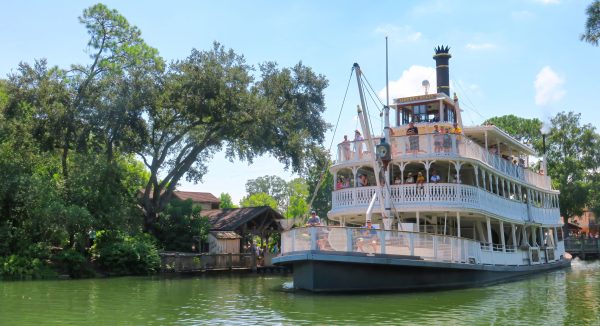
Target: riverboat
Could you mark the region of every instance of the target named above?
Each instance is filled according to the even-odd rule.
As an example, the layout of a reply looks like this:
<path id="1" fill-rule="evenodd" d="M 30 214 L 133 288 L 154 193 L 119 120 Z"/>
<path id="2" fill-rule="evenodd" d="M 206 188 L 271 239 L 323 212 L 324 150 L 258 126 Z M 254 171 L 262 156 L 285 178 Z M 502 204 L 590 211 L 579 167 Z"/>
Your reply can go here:
<path id="1" fill-rule="evenodd" d="M 343 142 L 338 145 L 336 162 L 330 168 L 335 184 L 328 220 L 334 225 L 291 228 L 283 232 L 281 238 L 281 255 L 274 259 L 274 263 L 293 266 L 294 288 L 317 292 L 358 291 L 398 291 L 431 290 L 483 285 L 569 266 L 571 261 L 565 257 L 564 237 L 560 219 L 558 191 L 552 188 L 550 178 L 544 174 L 545 159 L 541 159 L 541 167 L 534 170 L 529 157 L 540 157 L 533 149 L 515 139 L 494 125 L 463 127 L 458 97 L 450 97 L 449 76 L 449 48 L 441 46 L 435 49 L 437 93 L 398 98 L 385 108 L 383 136 L 373 137 L 369 129 L 368 115 L 358 108 L 364 139 Z M 365 107 L 360 67 L 355 65 L 362 107 Z M 391 115 L 396 124 L 390 125 Z"/>

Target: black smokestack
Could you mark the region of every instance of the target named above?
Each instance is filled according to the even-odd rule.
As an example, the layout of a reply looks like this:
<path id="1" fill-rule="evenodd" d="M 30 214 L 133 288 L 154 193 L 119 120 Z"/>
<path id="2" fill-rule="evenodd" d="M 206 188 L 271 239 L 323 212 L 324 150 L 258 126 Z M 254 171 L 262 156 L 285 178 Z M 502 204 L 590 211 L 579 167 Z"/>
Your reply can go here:
<path id="1" fill-rule="evenodd" d="M 449 60 L 451 57 L 448 46 L 439 46 L 433 50 L 435 50 L 435 54 L 433 58 L 436 62 L 437 88 L 437 93 L 444 93 L 450 97 L 449 78 Z"/>

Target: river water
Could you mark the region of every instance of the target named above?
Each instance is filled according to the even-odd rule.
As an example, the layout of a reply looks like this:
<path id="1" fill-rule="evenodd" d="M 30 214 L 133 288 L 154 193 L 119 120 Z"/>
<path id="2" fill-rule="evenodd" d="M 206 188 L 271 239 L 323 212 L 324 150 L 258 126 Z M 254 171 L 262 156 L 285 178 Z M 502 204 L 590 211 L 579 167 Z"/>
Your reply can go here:
<path id="1" fill-rule="evenodd" d="M 600 261 L 586 262 L 575 260 L 570 268 L 493 286 L 469 289 L 421 293 L 318 295 L 286 289 L 291 283 L 291 276 L 269 275 L 229 275 L 182 278 L 134 277 L 57 281 L 0 282 L 0 325 L 182 325 L 219 324 L 223 325 L 274 324 L 294 325 L 301 324 L 342 325 L 359 324 L 446 325 L 600 325 Z"/>

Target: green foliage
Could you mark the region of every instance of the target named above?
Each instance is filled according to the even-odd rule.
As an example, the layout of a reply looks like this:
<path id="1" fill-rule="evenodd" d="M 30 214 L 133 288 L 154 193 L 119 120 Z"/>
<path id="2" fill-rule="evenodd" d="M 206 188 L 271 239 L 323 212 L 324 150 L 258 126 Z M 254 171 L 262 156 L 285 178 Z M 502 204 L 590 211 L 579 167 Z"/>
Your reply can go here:
<path id="1" fill-rule="evenodd" d="M 52 257 L 52 261 L 57 265 L 57 267 L 60 271 L 68 273 L 69 277 L 75 278 L 90 277 L 95 276 L 95 272 L 89 267 L 87 257 L 79 251 L 72 249 L 65 249 L 56 255 Z"/>
<path id="2" fill-rule="evenodd" d="M 227 193 L 221 193 L 220 197 L 220 201 L 219 208 L 225 209 L 230 208 L 237 208 L 238 206 L 233 203 L 231 196 Z"/>
<path id="3" fill-rule="evenodd" d="M 308 186 L 303 178 L 297 178 L 292 180 L 287 184 L 288 196 L 284 213 L 285 218 L 293 218 L 302 216 L 308 213 L 309 209 L 308 198 Z"/>
<path id="4" fill-rule="evenodd" d="M 192 200 L 189 199 L 184 201 L 174 200 L 170 202 L 164 212 L 160 215 L 156 230 L 156 237 L 165 250 L 176 251 L 189 252 L 195 243 L 194 237 L 199 235 L 202 222 L 200 216 L 200 207 L 193 204 Z"/>
<path id="5" fill-rule="evenodd" d="M 580 215 L 585 207 L 595 211 L 599 210 L 598 184 L 600 169 L 600 136 L 596 131 L 595 127 L 590 124 L 581 125 L 581 116 L 572 112 L 561 112 L 551 119 L 552 126 L 547 141 L 548 174 L 553 178 L 560 191 L 560 202 L 561 214 L 566 217 L 570 217 L 574 215 Z"/>
<path id="6" fill-rule="evenodd" d="M 484 122 L 484 124 L 492 124 L 503 130 L 516 139 L 524 143 L 537 146 L 539 145 L 541 150 L 541 139 L 540 128 L 542 123 L 538 118 L 531 119 L 521 118 L 514 115 L 504 115 L 506 116 L 494 117 L 489 119 Z"/>
<path id="7" fill-rule="evenodd" d="M 594 0 L 586 9 L 587 18 L 585 28 L 585 33 L 580 36 L 581 40 L 589 43 L 595 46 L 599 46 L 600 36 L 600 0 Z"/>
<path id="8" fill-rule="evenodd" d="M 276 210 L 278 209 L 278 204 L 276 200 L 271 196 L 265 193 L 256 193 L 243 198 L 240 203 L 240 207 L 249 207 L 268 206 Z"/>
<path id="9" fill-rule="evenodd" d="M 256 68 L 247 64 L 243 56 L 216 43 L 207 51 L 193 50 L 189 56 L 166 67 L 157 50 L 145 43 L 138 28 L 129 24 L 122 15 L 102 4 L 96 4 L 85 10 L 80 18 L 89 36 L 87 47 L 91 60 L 64 69 L 50 65 L 44 60 L 36 60 L 33 64 L 23 63 L 5 80 L 0 80 L 0 255 L 5 277 L 37 277 L 51 259 L 54 266 L 75 276 L 84 276 L 87 272 L 80 253 L 85 252 L 91 230 L 104 230 L 93 251 L 95 259 L 101 266 L 117 273 L 144 273 L 155 269 L 155 245 L 146 238 L 125 236 L 145 231 L 157 233 L 166 248 L 189 248 L 194 236 L 205 238 L 211 225 L 195 211 L 185 207 L 168 206 L 174 190 L 181 178 L 199 182 L 206 171 L 206 162 L 218 151 L 224 150 L 227 158 L 251 161 L 257 156 L 268 153 L 295 171 L 307 170 L 314 149 L 323 141 L 327 125 L 321 116 L 325 109 L 323 93 L 328 81 L 300 63 L 291 68 L 280 68 L 274 63 L 266 63 Z M 261 201 L 295 215 L 306 209 L 305 191 L 299 186 L 290 191 L 286 188 L 279 203 Z M 52 258 L 47 248 L 62 249 L 61 253 Z M 224 198 L 223 205 L 234 207 L 231 198 Z"/>
<path id="10" fill-rule="evenodd" d="M 104 269 L 114 275 L 133 275 L 151 274 L 157 272 L 160 266 L 160 258 L 155 244 L 155 240 L 151 235 L 145 234 L 139 234 L 135 236 L 127 236 L 119 232 L 98 231 L 95 243 L 91 249 L 92 254 L 99 267 Z"/>

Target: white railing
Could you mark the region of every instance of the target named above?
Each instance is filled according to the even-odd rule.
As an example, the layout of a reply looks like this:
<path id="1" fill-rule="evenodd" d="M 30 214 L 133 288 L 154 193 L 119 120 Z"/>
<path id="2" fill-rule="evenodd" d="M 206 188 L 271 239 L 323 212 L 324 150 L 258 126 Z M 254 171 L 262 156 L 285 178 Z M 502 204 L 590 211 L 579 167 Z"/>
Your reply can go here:
<path id="1" fill-rule="evenodd" d="M 437 184 L 429 183 L 419 186 L 414 184 L 394 185 L 390 186 L 391 201 L 395 208 L 399 210 L 406 208 L 412 209 L 420 207 L 452 207 L 481 210 L 497 215 L 520 221 L 528 221 L 527 204 L 502 197 L 473 186 L 468 185 L 443 183 Z M 332 212 L 354 208 L 364 211 L 368 205 L 371 197 L 376 192 L 376 186 L 370 187 L 347 188 L 334 191 L 332 197 Z M 555 211 L 547 211 L 545 217 L 557 223 L 560 215 Z M 379 205 L 375 205 L 375 212 L 379 209 Z"/>
<path id="2" fill-rule="evenodd" d="M 310 250 L 320 252 L 346 252 L 370 254 L 383 254 L 409 256 L 428 261 L 477 264 L 528 265 L 529 251 L 522 251 L 513 247 L 505 246 L 506 250 L 502 250 L 502 246 L 497 244 L 490 245 L 469 239 L 433 234 L 392 230 L 386 230 L 330 226 L 326 227 L 304 227 L 292 229 L 282 233 L 282 255 Z"/>
<path id="3" fill-rule="evenodd" d="M 560 210 L 557 208 L 543 208 L 532 206 L 530 212 L 532 221 L 543 224 L 557 224 L 557 216 L 560 216 Z"/>
<path id="4" fill-rule="evenodd" d="M 551 189 L 551 185 L 550 178 L 515 164 L 499 156 L 490 153 L 478 144 L 466 137 L 461 135 L 447 134 L 424 134 L 426 135 L 406 136 L 393 136 L 390 141 L 392 159 L 400 159 L 430 157 L 464 157 L 474 159 L 483 162 L 498 171 L 508 176 L 525 181 L 535 186 L 545 189 Z M 372 161 L 373 157 L 372 153 L 367 151 L 365 141 L 350 141 L 338 144 L 338 151 L 337 160 L 339 163 L 350 162 Z M 375 141 L 376 145 L 381 141 L 378 137 Z"/>

